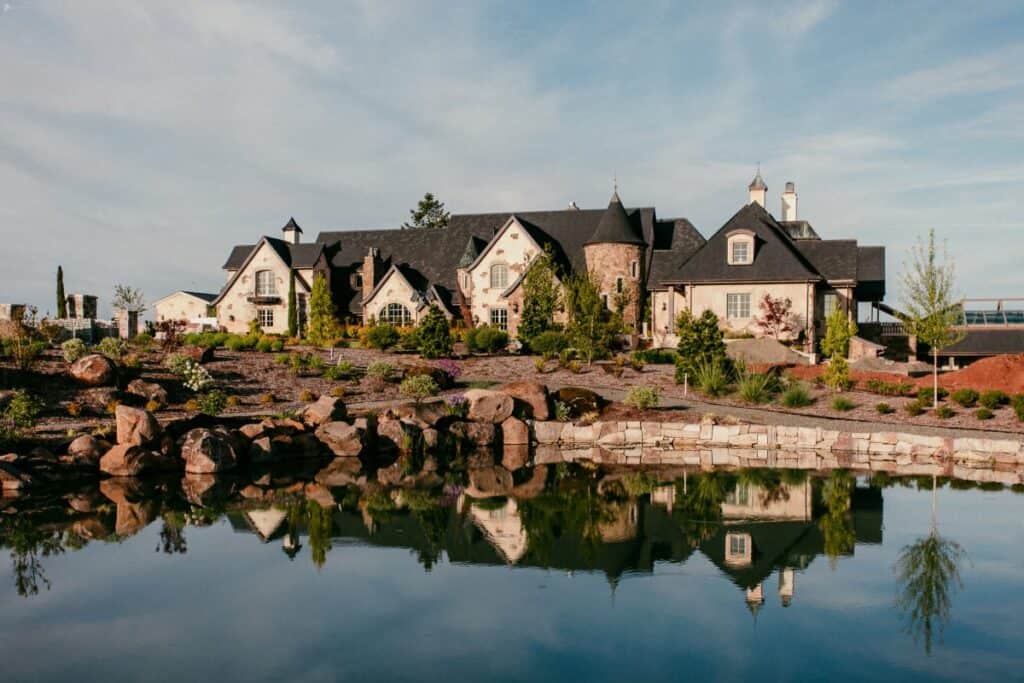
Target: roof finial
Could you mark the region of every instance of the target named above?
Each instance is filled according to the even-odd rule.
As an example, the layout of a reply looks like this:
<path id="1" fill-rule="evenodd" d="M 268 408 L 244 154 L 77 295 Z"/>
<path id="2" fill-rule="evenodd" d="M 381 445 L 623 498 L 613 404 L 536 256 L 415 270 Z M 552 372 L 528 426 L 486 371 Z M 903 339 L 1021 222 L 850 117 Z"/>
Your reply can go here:
<path id="1" fill-rule="evenodd" d="M 613 191 L 617 194 L 618 185 L 617 184 L 617 174 L 614 170 L 613 173 Z"/>

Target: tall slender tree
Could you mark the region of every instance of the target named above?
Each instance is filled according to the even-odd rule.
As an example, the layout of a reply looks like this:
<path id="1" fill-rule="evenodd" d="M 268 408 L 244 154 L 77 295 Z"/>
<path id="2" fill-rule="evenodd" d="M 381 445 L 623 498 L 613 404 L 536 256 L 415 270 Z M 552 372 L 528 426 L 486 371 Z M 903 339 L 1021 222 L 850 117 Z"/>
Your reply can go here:
<path id="1" fill-rule="evenodd" d="M 57 309 L 56 307 L 57 318 L 64 319 L 67 317 L 67 304 L 63 276 L 62 266 L 59 265 L 57 272 L 56 294 L 57 302 Z"/>
<path id="2" fill-rule="evenodd" d="M 296 277 L 293 269 L 290 274 L 288 297 L 288 333 L 289 337 L 295 337 L 298 333 L 298 318 L 296 288 Z"/>
<path id="3" fill-rule="evenodd" d="M 311 343 L 317 346 L 326 346 L 332 344 L 339 338 L 341 333 L 340 326 L 336 316 L 336 311 L 325 276 L 321 273 L 317 273 L 314 277 L 309 306 L 309 317 L 307 337 Z"/>
<path id="4" fill-rule="evenodd" d="M 447 227 L 450 215 L 445 209 L 444 203 L 436 199 L 432 193 L 427 192 L 419 202 L 416 209 L 410 210 L 410 220 L 402 225 L 402 229 L 439 228 Z"/>
<path id="5" fill-rule="evenodd" d="M 927 239 L 919 240 L 918 244 L 911 249 L 909 262 L 905 263 L 902 276 L 903 294 L 903 312 L 900 317 L 909 334 L 929 347 L 933 361 L 933 407 L 938 407 L 938 359 L 940 351 L 961 341 L 966 337 L 962 307 L 955 293 L 955 269 L 944 250 L 940 256 L 935 243 L 935 231 L 930 230 Z"/>

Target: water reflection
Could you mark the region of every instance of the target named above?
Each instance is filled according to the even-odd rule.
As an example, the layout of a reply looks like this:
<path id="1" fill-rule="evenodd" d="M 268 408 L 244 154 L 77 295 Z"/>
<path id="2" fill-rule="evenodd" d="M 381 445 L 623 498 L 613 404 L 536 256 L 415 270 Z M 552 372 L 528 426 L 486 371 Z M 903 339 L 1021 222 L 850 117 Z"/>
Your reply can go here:
<path id="1" fill-rule="evenodd" d="M 770 599 L 787 608 L 797 602 L 797 576 L 822 556 L 834 570 L 860 546 L 883 543 L 883 487 L 922 483 L 912 478 L 859 475 L 845 471 L 819 472 L 763 469 L 742 471 L 671 469 L 649 472 L 562 465 L 536 467 L 516 488 L 517 495 L 471 498 L 458 480 L 432 489 L 386 488 L 374 482 L 330 488 L 316 482 L 315 474 L 263 472 L 241 480 L 203 476 L 163 481 L 109 479 L 74 491 L 53 491 L 4 501 L 0 518 L 0 545 L 10 550 L 15 592 L 26 597 L 51 589 L 44 566 L 47 557 L 95 543 L 119 543 L 158 522 L 157 553 L 180 557 L 189 553 L 189 529 L 226 521 L 235 533 L 249 535 L 258 543 L 278 545 L 291 561 L 307 557 L 318 570 L 326 565 L 336 547 L 352 543 L 410 550 L 427 573 L 441 562 L 554 569 L 570 572 L 602 572 L 612 590 L 626 575 L 652 573 L 657 562 L 686 563 L 699 554 L 738 588 L 737 602 L 756 616 Z M 951 615 L 954 595 L 961 585 L 959 565 L 966 553 L 958 543 L 940 534 L 933 509 L 931 530 L 902 549 L 895 570 L 898 586 L 898 606 L 909 632 L 929 654 Z M 933 496 L 942 482 L 931 479 Z"/>

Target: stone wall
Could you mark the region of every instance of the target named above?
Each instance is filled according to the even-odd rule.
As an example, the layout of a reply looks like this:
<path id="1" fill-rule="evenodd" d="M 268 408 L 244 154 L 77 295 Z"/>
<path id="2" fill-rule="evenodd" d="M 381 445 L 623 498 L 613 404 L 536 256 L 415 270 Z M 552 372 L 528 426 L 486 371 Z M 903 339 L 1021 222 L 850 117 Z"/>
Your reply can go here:
<path id="1" fill-rule="evenodd" d="M 907 474 L 933 474 L 980 481 L 998 481 L 1005 484 L 1024 483 L 1024 442 L 1020 439 L 985 439 L 965 437 L 942 437 L 893 432 L 847 432 L 828 429 L 774 425 L 623 421 L 598 422 L 588 425 L 536 420 L 530 427 L 536 444 L 535 463 L 540 464 L 586 460 L 600 463 L 628 465 L 691 465 L 815 469 L 840 467 Z"/>

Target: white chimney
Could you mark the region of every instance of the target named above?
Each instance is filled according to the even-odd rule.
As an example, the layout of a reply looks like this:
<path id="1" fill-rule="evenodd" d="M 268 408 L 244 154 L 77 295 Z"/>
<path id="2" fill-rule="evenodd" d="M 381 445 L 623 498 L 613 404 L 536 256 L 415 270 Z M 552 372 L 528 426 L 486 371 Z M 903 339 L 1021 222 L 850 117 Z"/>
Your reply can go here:
<path id="1" fill-rule="evenodd" d="M 579 210 L 579 208 L 575 201 L 570 201 L 568 205 L 568 210 Z"/>
<path id="2" fill-rule="evenodd" d="M 798 220 L 797 207 L 797 196 L 794 182 L 786 182 L 785 189 L 781 196 L 781 221 L 794 221 Z"/>

